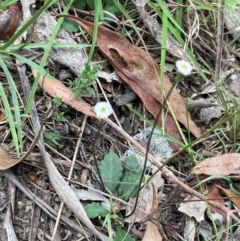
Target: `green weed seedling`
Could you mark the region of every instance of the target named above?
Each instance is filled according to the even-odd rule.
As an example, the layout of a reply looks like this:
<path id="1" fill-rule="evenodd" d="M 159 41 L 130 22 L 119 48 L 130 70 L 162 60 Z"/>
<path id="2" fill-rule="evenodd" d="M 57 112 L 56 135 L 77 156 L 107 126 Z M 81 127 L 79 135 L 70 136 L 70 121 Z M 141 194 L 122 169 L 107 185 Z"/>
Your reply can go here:
<path id="1" fill-rule="evenodd" d="M 63 122 L 65 121 L 64 114 L 64 112 L 60 112 L 58 108 L 61 106 L 66 107 L 66 105 L 62 103 L 62 99 L 60 97 L 56 97 L 53 99 L 54 107 L 55 105 L 55 110 L 53 114 L 54 118 L 58 121 Z"/>
<path id="2" fill-rule="evenodd" d="M 99 69 L 99 66 L 97 66 L 91 67 L 89 63 L 87 62 L 85 65 L 85 69 L 80 73 L 79 73 L 77 78 L 73 81 L 71 81 L 70 85 L 72 91 L 76 97 L 81 98 L 83 94 L 85 94 L 87 93 L 91 95 L 94 95 L 95 93 L 94 89 L 91 87 L 90 86 L 96 81 L 97 77 L 97 73 Z"/>
<path id="3" fill-rule="evenodd" d="M 106 189 L 108 190 L 112 197 L 114 195 L 118 195 L 122 200 L 127 201 L 132 197 L 133 197 L 137 194 L 139 182 L 142 174 L 142 169 L 135 155 L 132 155 L 126 158 L 126 159 L 123 163 L 120 159 L 114 152 L 109 152 L 99 164 L 99 171 L 104 184 Z M 130 235 L 124 231 L 118 226 L 116 230 L 116 234 L 113 240 L 112 233 L 112 222 L 115 221 L 120 224 L 124 223 L 123 222 L 121 215 L 112 213 L 112 207 L 109 211 L 98 203 L 92 203 L 85 206 L 85 210 L 89 218 L 94 218 L 98 217 L 100 218 L 104 218 L 104 225 L 107 225 L 110 240 L 118 241 L 123 240 L 130 241 L 134 241 L 134 239 L 130 237 Z M 112 198 L 110 198 L 110 202 L 112 205 Z"/>
<path id="4" fill-rule="evenodd" d="M 56 108 L 60 107 L 62 104 L 62 98 L 57 96 L 57 98 L 56 96 L 53 100 L 53 102 Z"/>
<path id="5" fill-rule="evenodd" d="M 89 218 L 104 218 L 104 221 L 103 226 L 107 225 L 110 241 L 135 241 L 128 233 L 121 229 L 120 225 L 124 224 L 123 223 L 123 218 L 120 216 L 112 213 L 112 211 L 107 210 L 107 209 L 99 204 L 100 203 L 93 202 L 93 203 L 86 205 L 85 210 Z M 117 222 L 118 224 L 117 228 L 116 229 L 115 237 L 114 239 L 112 233 L 113 235 L 112 225 L 113 221 Z"/>
<path id="6" fill-rule="evenodd" d="M 65 135 L 67 134 L 63 133 L 57 133 L 46 131 L 44 131 L 43 134 L 45 142 L 49 145 L 53 147 L 61 147 L 66 141 L 70 139 L 71 138 Z M 64 132 L 64 131 L 65 130 L 61 131 Z"/>
<path id="7" fill-rule="evenodd" d="M 110 241 L 136 241 L 131 236 L 120 227 L 123 223 L 123 219 L 120 215 L 114 214 L 113 214 L 111 209 L 109 210 L 102 206 L 98 203 L 93 202 L 93 203 L 86 205 L 85 210 L 89 218 L 104 218 L 103 226 L 105 226 L 106 225 L 108 230 Z M 117 224 L 118 222 L 115 234 L 115 236 L 113 239 L 113 234 L 112 223 L 115 221 Z"/>
<path id="8" fill-rule="evenodd" d="M 60 145 L 59 140 L 60 140 L 60 136 L 52 132 L 44 132 L 43 134 L 45 142 L 49 145 L 53 147 L 56 147 Z"/>
<path id="9" fill-rule="evenodd" d="M 105 155 L 104 159 L 100 162 L 99 167 L 100 174 L 107 190 L 112 194 L 117 193 L 124 201 L 128 201 L 132 197 L 136 195 L 142 171 L 142 169 L 135 155 L 132 155 L 126 158 L 124 164 L 115 153 L 111 152 Z"/>
<path id="10" fill-rule="evenodd" d="M 54 118 L 58 121 L 63 122 L 65 121 L 64 114 L 64 112 L 60 112 L 56 110 L 53 114 Z"/>

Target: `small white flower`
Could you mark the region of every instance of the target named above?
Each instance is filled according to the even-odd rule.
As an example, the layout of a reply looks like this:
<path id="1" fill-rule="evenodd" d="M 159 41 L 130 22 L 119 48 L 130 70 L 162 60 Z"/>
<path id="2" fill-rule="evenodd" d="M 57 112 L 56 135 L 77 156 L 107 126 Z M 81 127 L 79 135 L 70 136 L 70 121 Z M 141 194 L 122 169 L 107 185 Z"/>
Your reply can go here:
<path id="1" fill-rule="evenodd" d="M 101 119 L 108 118 L 106 117 L 110 116 L 113 112 L 111 105 L 107 102 L 101 102 L 97 103 L 94 107 L 94 111 L 97 117 Z"/>
<path id="2" fill-rule="evenodd" d="M 191 64 L 188 62 L 184 60 L 177 60 L 176 63 L 177 71 L 183 75 L 185 76 L 190 75 L 193 68 Z"/>

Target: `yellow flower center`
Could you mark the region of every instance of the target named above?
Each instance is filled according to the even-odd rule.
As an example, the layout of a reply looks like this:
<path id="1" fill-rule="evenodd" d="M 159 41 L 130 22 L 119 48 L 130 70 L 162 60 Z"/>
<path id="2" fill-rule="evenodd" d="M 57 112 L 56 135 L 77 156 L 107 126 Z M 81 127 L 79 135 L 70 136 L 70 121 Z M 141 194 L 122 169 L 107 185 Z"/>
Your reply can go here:
<path id="1" fill-rule="evenodd" d="M 183 63 L 181 67 L 184 69 L 187 69 L 187 65 L 184 64 Z"/>
<path id="2" fill-rule="evenodd" d="M 106 108 L 104 107 L 103 106 L 100 110 L 101 113 L 105 113 L 106 112 Z"/>

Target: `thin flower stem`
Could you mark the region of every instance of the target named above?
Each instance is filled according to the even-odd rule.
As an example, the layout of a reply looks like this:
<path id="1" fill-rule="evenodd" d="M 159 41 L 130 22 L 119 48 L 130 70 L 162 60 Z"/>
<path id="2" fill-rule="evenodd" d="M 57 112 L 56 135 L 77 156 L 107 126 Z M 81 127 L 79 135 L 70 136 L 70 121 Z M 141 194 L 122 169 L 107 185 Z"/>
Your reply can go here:
<path id="1" fill-rule="evenodd" d="M 166 104 L 167 100 L 179 82 L 179 80 L 176 81 L 176 82 L 171 88 L 163 102 L 162 106 L 159 110 L 158 114 L 157 115 L 153 124 L 153 126 L 151 130 L 147 144 L 145 157 L 142 174 L 141 175 L 138 187 L 138 191 L 136 196 L 136 200 L 132 212 L 131 210 L 130 214 L 126 215 L 125 218 L 129 217 L 135 212 L 138 202 L 140 191 L 142 187 L 142 182 L 144 177 L 145 171 L 147 165 L 148 155 L 150 147 L 152 136 L 155 128 L 157 124 L 157 122 L 162 112 L 162 108 L 164 108 L 165 104 Z"/>
<path id="2" fill-rule="evenodd" d="M 103 120 L 101 118 L 100 122 L 100 126 L 97 133 L 94 141 L 92 147 L 93 159 L 95 163 L 96 168 L 98 176 L 99 176 L 100 182 L 103 187 L 104 191 L 105 190 L 105 186 L 102 178 L 100 172 L 96 158 L 95 153 L 95 148 L 96 142 L 100 134 L 103 124 Z"/>

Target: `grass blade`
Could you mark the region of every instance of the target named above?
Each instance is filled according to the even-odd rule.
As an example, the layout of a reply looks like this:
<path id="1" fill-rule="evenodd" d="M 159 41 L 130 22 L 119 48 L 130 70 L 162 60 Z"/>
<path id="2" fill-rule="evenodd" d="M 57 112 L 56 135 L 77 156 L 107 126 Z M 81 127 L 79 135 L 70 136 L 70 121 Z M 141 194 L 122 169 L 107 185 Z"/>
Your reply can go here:
<path id="1" fill-rule="evenodd" d="M 53 31 L 45 50 L 43 56 L 41 60 L 40 66 L 43 68 L 44 65 L 45 67 L 46 62 L 53 45 L 55 39 L 57 35 L 62 23 L 64 18 L 60 18 L 57 23 Z M 41 74 L 42 73 L 38 73 L 36 77 L 29 96 L 25 110 L 25 111 L 26 116 L 29 112 L 33 101 L 38 84 Z M 66 6 L 62 14 L 66 14 L 75 0 L 70 0 Z"/>
<path id="2" fill-rule="evenodd" d="M 53 76 L 46 72 L 46 70 L 42 67 L 31 60 L 24 57 L 16 53 L 12 53 L 11 55 L 15 56 L 17 58 L 22 62 L 25 63 L 30 66 L 37 70 L 40 74 L 45 76 L 51 79 L 54 79 Z"/>
<path id="3" fill-rule="evenodd" d="M 0 83 L 0 93 L 1 99 L 3 103 L 4 107 L 4 109 L 6 112 L 6 113 L 8 120 L 8 124 L 9 124 L 12 136 L 12 137 L 16 151 L 18 155 L 20 154 L 19 151 L 20 147 L 19 146 L 18 136 L 15 127 L 14 119 L 11 110 L 7 97 L 1 82 Z"/>
<path id="4" fill-rule="evenodd" d="M 180 31 L 186 35 L 186 34 L 183 30 L 174 19 L 171 15 L 168 9 L 165 5 L 164 3 L 159 0 L 157 0 L 159 4 L 163 9 L 162 10 L 168 17 L 170 21 L 174 23 L 174 26 L 176 23 L 176 27 L 179 29 L 178 31 L 169 21 L 168 26 L 168 27 L 170 31 L 178 42 L 183 46 L 184 46 L 185 42 L 180 35 L 179 32 L 180 29 Z M 186 48 L 186 51 L 190 58 L 194 64 L 200 75 L 207 81 L 208 81 L 208 79 L 204 72 L 203 72 L 201 67 L 200 65 L 189 48 Z M 163 19 L 163 15 L 161 11 L 158 11 L 160 10 L 156 8 L 155 4 L 152 3 L 151 0 L 149 0 L 148 3 L 151 8 L 156 12 L 161 19 Z"/>
<path id="5" fill-rule="evenodd" d="M 17 0 L 7 0 L 1 3 L 0 4 L 0 9 L 2 9 L 6 8 L 11 5 L 19 1 Z"/>
<path id="6" fill-rule="evenodd" d="M 45 49 L 47 47 L 48 43 L 28 43 L 26 46 L 24 42 L 24 44 L 14 44 L 9 46 L 7 50 L 10 51 L 19 50 L 17 49 L 22 49 L 24 46 L 24 49 L 34 49 L 41 48 Z M 72 43 L 55 43 L 51 46 L 54 48 L 80 48 L 91 47 L 91 45 L 90 44 Z"/>
<path id="7" fill-rule="evenodd" d="M 19 150 L 18 150 L 16 146 L 15 145 L 18 155 L 20 150 L 21 153 L 22 149 L 22 131 L 21 120 L 21 116 L 20 109 L 18 101 L 17 90 L 15 84 L 11 75 L 5 63 L 1 58 L 0 60 L 0 64 L 5 74 L 8 81 L 9 87 L 11 94 L 14 109 L 15 121 L 15 126 L 17 130 L 17 133 L 19 145 Z"/>

